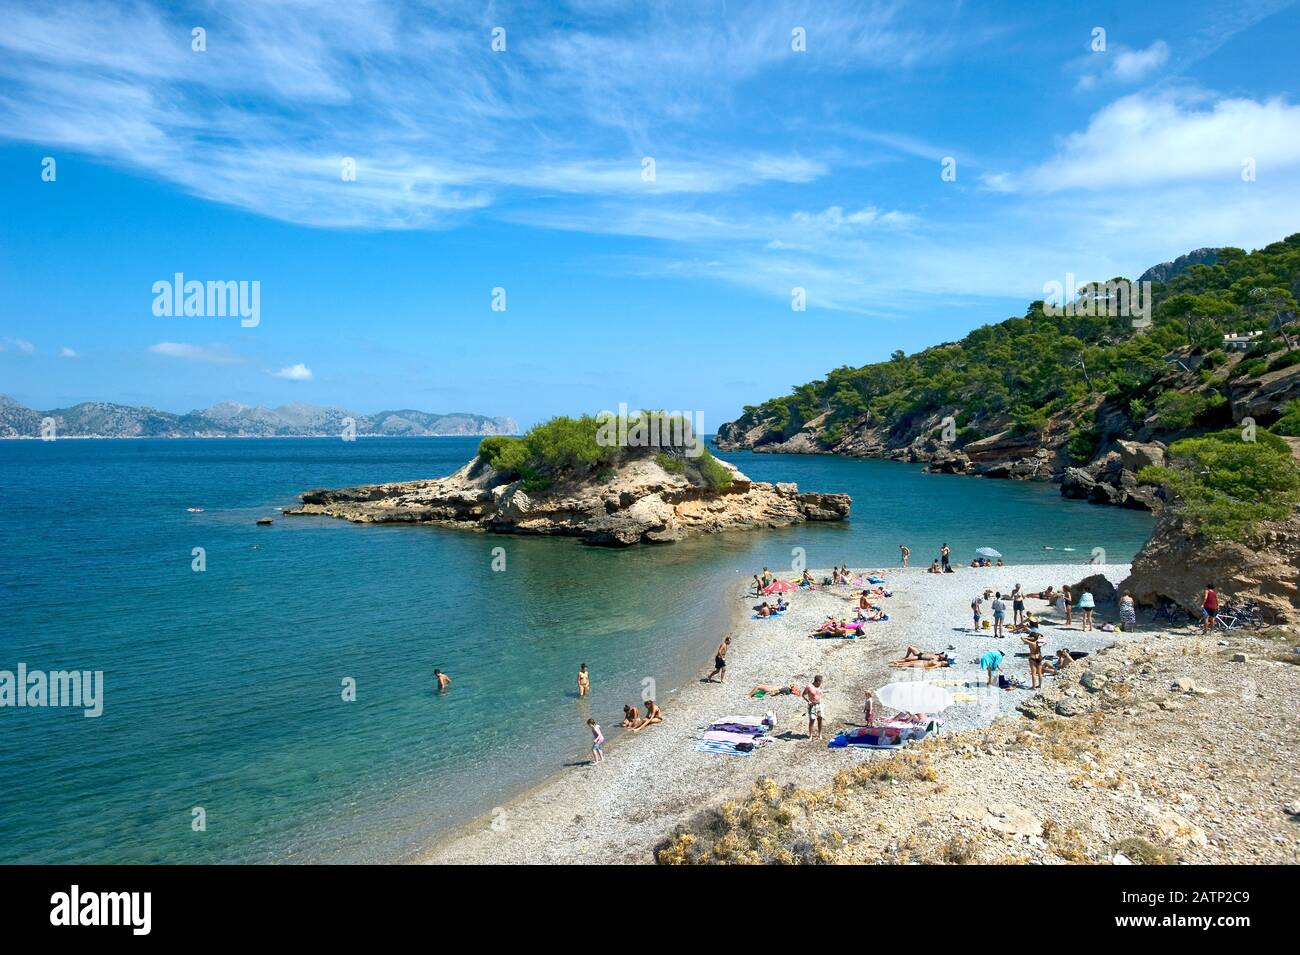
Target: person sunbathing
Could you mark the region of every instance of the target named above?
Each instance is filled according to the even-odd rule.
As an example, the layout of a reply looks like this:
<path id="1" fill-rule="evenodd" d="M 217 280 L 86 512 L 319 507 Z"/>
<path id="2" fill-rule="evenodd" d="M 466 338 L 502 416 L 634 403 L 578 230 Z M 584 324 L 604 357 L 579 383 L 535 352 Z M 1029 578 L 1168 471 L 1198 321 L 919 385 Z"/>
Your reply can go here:
<path id="1" fill-rule="evenodd" d="M 762 684 L 756 684 L 751 690 L 749 694 L 750 699 L 763 696 L 771 696 L 798 695 L 799 691 L 799 687 L 795 684 L 787 686 L 782 686 Z"/>
<path id="2" fill-rule="evenodd" d="M 946 651 L 940 652 L 930 652 L 920 651 L 917 647 L 909 645 L 906 649 L 904 657 L 898 660 L 891 661 L 891 666 L 897 668 L 907 668 L 911 667 L 927 669 L 949 667 L 952 662 Z"/>
<path id="3" fill-rule="evenodd" d="M 886 618 L 886 614 L 881 608 L 872 608 L 867 610 L 863 619 L 868 622 L 877 622 Z"/>

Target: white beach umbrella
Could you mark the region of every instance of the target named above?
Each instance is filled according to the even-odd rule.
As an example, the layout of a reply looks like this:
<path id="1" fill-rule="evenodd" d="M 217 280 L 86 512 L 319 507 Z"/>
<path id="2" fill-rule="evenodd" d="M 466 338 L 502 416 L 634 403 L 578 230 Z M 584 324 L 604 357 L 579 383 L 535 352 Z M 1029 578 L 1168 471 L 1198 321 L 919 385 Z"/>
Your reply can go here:
<path id="1" fill-rule="evenodd" d="M 1002 555 L 994 549 L 990 547 L 981 547 L 976 550 L 976 554 L 986 557 L 993 558 L 1000 558 Z"/>
<path id="2" fill-rule="evenodd" d="M 923 714 L 932 714 L 942 712 L 955 702 L 953 696 L 947 689 L 928 682 L 913 682 L 911 683 L 891 683 L 876 691 L 876 698 L 885 706 L 908 713 Z"/>

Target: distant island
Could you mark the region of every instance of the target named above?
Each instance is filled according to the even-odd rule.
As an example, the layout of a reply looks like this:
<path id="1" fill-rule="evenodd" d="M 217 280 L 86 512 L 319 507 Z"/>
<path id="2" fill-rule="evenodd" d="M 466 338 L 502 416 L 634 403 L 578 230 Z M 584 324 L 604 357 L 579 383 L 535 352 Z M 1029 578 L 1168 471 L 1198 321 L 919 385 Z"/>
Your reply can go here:
<path id="1" fill-rule="evenodd" d="M 100 402 L 87 402 L 64 408 L 37 410 L 26 407 L 0 394 L 0 438 L 41 438 L 43 420 L 53 419 L 56 438 L 141 438 L 296 437 L 339 436 L 350 430 L 358 436 L 493 436 L 518 434 L 514 419 L 461 412 L 442 414 L 407 409 L 382 411 L 367 415 L 341 408 L 294 403 L 274 408 L 225 401 L 181 415 L 155 409 Z"/>

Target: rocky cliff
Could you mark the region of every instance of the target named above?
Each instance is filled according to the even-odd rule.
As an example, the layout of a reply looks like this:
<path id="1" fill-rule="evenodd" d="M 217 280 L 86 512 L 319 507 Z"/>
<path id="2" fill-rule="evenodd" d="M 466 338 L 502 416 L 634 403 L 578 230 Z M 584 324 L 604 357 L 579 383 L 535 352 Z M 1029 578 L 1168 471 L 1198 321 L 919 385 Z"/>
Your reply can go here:
<path id="1" fill-rule="evenodd" d="M 677 541 L 692 533 L 711 533 L 725 530 L 785 526 L 808 521 L 841 520 L 848 515 L 851 499 L 845 494 L 800 493 L 795 484 L 754 483 L 726 462 L 718 462 L 732 472 L 732 481 L 724 488 L 701 487 L 684 475 L 665 470 L 653 454 L 627 449 L 603 475 L 579 481 L 560 481 L 543 491 L 528 493 L 520 481 L 503 474 L 477 456 L 448 478 L 306 491 L 301 495 L 302 505 L 284 510 L 287 515 L 323 515 L 364 523 L 401 522 L 426 523 L 503 533 L 573 536 L 588 544 L 614 546 Z"/>
<path id="2" fill-rule="evenodd" d="M 1205 585 L 1213 581 L 1220 595 L 1233 600 L 1253 600 L 1270 609 L 1278 620 L 1294 622 L 1300 619 L 1300 508 L 1283 520 L 1262 522 L 1256 537 L 1249 543 L 1211 542 L 1190 530 L 1182 519 L 1170 510 L 1162 511 L 1152 535 L 1132 563 L 1130 576 L 1121 583 L 1119 590 L 1131 592 L 1141 604 L 1154 604 L 1163 599 L 1172 600 L 1195 614 L 1199 610 Z M 1300 465 L 1300 439 L 1286 439 Z"/>
<path id="3" fill-rule="evenodd" d="M 1207 389 L 1202 372 L 1203 357 L 1183 348 L 1166 356 L 1168 365 L 1159 382 L 1159 394 L 1198 396 L 1217 388 L 1226 392 L 1224 404 L 1207 412 L 1193 427 L 1170 427 L 1153 411 L 1134 425 L 1119 402 L 1095 397 L 1049 416 L 1040 430 L 1019 429 L 1007 415 L 976 421 L 983 436 L 970 438 L 943 425 L 961 412 L 957 407 L 903 421 L 880 421 L 868 413 L 849 423 L 831 427 L 826 414 L 810 419 L 794 434 L 786 438 L 758 408 L 720 426 L 714 441 L 721 450 L 749 450 L 761 453 L 832 454 L 924 463 L 929 471 L 1004 479 L 1054 481 L 1060 484 L 1063 496 L 1142 509 L 1158 509 L 1161 503 L 1155 489 L 1138 485 L 1135 474 L 1144 465 L 1161 463 L 1166 445 L 1182 436 L 1218 427 L 1241 425 L 1248 418 L 1261 428 L 1280 418 L 1287 403 L 1300 398 L 1300 365 L 1254 374 L 1240 374 L 1244 356 L 1233 353 L 1217 371 L 1217 383 Z M 1075 465 L 1070 442 L 1084 420 L 1102 437 L 1087 460 Z"/>

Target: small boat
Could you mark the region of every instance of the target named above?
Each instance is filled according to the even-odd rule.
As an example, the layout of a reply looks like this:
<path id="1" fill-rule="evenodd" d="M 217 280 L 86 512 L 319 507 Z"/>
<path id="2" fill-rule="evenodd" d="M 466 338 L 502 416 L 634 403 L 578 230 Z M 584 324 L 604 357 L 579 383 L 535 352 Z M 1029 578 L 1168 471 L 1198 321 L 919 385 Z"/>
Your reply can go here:
<path id="1" fill-rule="evenodd" d="M 255 523 L 259 526 L 268 526 L 273 524 L 273 519 L 268 517 L 264 517 L 256 519 Z"/>
<path id="2" fill-rule="evenodd" d="M 186 509 L 186 513 L 203 513 L 205 509 L 201 508 L 191 507 Z"/>

